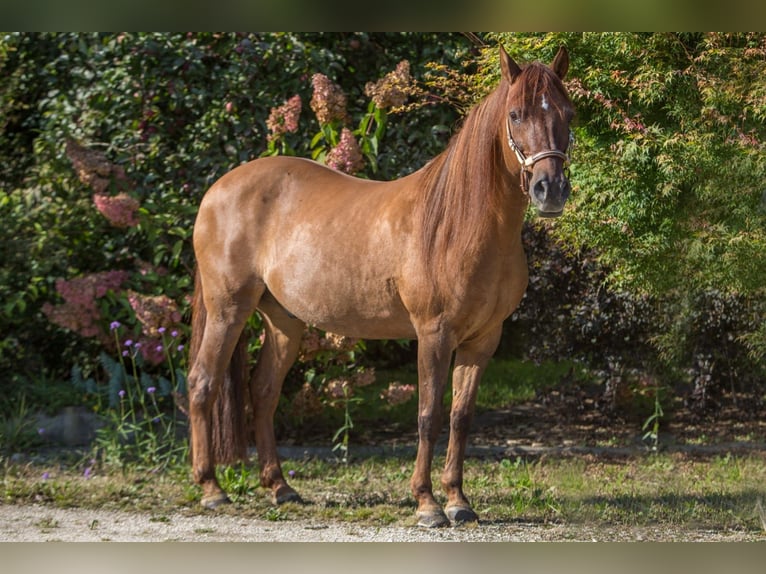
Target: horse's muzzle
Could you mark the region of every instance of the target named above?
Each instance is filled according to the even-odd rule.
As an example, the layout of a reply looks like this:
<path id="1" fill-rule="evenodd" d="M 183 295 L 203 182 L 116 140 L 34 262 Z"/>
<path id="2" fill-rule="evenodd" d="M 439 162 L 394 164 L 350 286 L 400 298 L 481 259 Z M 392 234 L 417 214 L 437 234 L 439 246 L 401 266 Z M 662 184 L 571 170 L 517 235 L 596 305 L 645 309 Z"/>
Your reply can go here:
<path id="1" fill-rule="evenodd" d="M 530 185 L 530 196 L 533 204 L 536 208 L 539 216 L 543 217 L 552 218 L 560 216 L 563 212 L 565 204 L 570 194 L 571 188 L 569 180 L 562 175 L 551 181 L 546 174 L 533 180 Z"/>

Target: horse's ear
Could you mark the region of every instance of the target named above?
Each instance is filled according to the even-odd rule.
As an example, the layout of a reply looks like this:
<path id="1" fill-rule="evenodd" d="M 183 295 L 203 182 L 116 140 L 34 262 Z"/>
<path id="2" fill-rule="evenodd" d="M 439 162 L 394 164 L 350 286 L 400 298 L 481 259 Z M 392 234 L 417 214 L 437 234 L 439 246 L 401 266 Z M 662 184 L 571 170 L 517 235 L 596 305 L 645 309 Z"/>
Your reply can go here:
<path id="1" fill-rule="evenodd" d="M 569 57 L 568 52 L 565 46 L 561 46 L 558 51 L 551 66 L 552 69 L 557 76 L 562 80 L 564 79 L 568 71 L 569 65 Z"/>
<path id="2" fill-rule="evenodd" d="M 512 84 L 521 72 L 521 68 L 516 63 L 506 52 L 502 45 L 500 47 L 500 53 L 501 73 L 503 78 L 510 84 Z"/>

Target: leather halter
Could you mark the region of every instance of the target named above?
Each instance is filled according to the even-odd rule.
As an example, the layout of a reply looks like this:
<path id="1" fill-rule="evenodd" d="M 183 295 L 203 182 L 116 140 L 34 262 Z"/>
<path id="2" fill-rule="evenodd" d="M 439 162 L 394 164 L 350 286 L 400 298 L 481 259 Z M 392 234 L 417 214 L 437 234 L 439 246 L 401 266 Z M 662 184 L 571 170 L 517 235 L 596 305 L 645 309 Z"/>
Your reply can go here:
<path id="1" fill-rule="evenodd" d="M 508 145 L 515 155 L 521 167 L 520 175 L 521 183 L 521 188 L 524 194 L 529 194 L 529 180 L 532 173 L 533 166 L 539 161 L 548 157 L 555 157 L 562 160 L 566 171 L 570 160 L 568 153 L 557 150 L 545 150 L 537 153 L 527 158 L 512 137 L 510 116 L 506 117 L 506 128 Z M 574 138 L 570 129 L 569 138 L 569 144 L 567 151 L 572 144 Z"/>

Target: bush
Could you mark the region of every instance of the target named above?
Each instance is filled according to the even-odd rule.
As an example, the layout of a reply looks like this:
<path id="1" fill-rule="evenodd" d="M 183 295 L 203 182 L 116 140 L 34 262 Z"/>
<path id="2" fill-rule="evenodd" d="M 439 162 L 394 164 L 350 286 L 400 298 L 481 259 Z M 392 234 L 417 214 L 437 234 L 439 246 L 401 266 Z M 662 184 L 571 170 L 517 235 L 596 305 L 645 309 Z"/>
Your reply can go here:
<path id="1" fill-rule="evenodd" d="M 594 251 L 574 250 L 552 235 L 550 226 L 538 223 L 527 223 L 524 229 L 524 242 L 527 249 L 530 273 L 529 286 L 521 305 L 506 327 L 506 339 L 519 338 L 516 348 L 535 362 L 575 360 L 583 364 L 603 386 L 602 405 L 608 410 L 630 406 L 657 387 L 669 391 L 697 410 L 710 410 L 727 404 L 760 409 L 766 390 L 766 369 L 749 344 L 749 337 L 762 328 L 766 305 L 762 298 L 718 291 L 692 293 L 686 298 L 652 296 L 621 289 L 608 282 L 609 270 L 601 265 Z M 738 397 L 748 397 L 749 401 L 738 401 Z"/>
<path id="2" fill-rule="evenodd" d="M 95 376 L 102 384 L 108 377 L 97 359 L 101 352 L 118 353 L 107 326 L 115 320 L 123 324 L 123 338 L 142 342 L 144 369 L 153 375 L 163 368 L 148 351 L 156 346 L 156 328 L 183 329 L 194 264 L 189 240 L 199 200 L 210 184 L 231 168 L 268 152 L 330 156 L 346 129 L 359 140 L 365 160 L 359 175 L 389 179 L 417 169 L 444 144 L 442 126 L 451 124 L 458 115 L 447 105 L 429 105 L 414 113 L 391 115 L 372 105 L 364 91 L 409 58 L 412 76 L 424 73 L 424 62 L 435 58 L 455 68 L 465 52 L 463 37 L 447 34 L 17 34 L 0 37 L 0 71 L 4 79 L 0 91 L 0 168 L 5 188 L 0 189 L 0 216 L 6 224 L 0 268 L 0 366 L 4 374 L 0 384 L 10 392 L 24 381 L 66 379 L 72 365 L 81 365 L 85 377 Z M 296 128 L 281 134 L 282 149 L 274 148 L 274 110 L 287 101 L 311 101 L 313 74 L 321 74 L 344 91 L 353 123 L 322 127 L 304 104 Z"/>

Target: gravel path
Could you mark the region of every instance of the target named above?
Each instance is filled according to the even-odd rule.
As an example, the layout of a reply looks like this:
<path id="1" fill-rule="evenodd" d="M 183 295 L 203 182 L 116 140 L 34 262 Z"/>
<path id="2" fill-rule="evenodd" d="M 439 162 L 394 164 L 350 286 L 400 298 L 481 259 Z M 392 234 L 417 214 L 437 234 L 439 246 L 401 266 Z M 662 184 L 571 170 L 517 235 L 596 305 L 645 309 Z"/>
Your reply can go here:
<path id="1" fill-rule="evenodd" d="M 117 542 L 214 541 L 239 542 L 496 542 L 559 541 L 723 541 L 730 542 L 766 540 L 766 535 L 731 531 L 718 531 L 668 528 L 565 525 L 546 525 L 522 523 L 484 524 L 477 526 L 428 530 L 412 526 L 365 526 L 349 524 L 296 521 L 273 522 L 213 514 L 189 515 L 178 514 L 156 518 L 149 514 L 118 511 L 55 508 L 37 505 L 22 506 L 0 505 L 0 540 L 8 542 L 32 542 L 55 541 L 78 542 L 113 541 Z"/>

